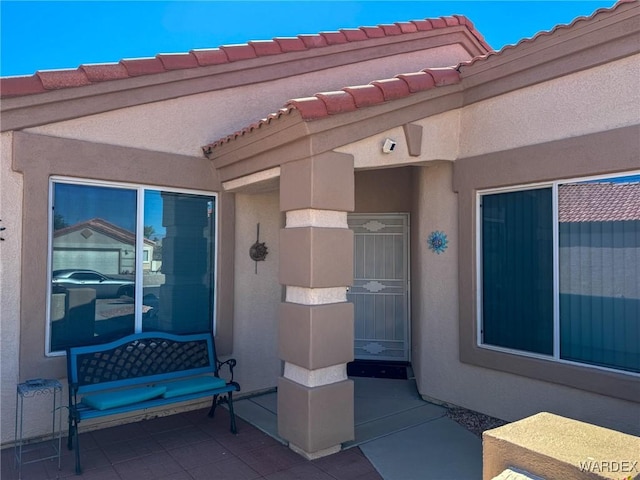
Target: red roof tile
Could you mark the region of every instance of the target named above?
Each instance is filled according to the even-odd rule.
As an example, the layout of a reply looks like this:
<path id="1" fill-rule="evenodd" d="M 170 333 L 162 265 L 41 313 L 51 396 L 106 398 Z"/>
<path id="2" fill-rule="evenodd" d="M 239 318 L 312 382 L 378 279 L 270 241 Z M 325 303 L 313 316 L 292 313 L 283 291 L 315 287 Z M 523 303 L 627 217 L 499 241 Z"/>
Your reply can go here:
<path id="1" fill-rule="evenodd" d="M 241 44 L 237 45 L 224 45 L 219 48 L 224 51 L 231 62 L 249 59 L 256 58 L 257 56 L 255 49 L 250 45 L 246 44 Z"/>
<path id="2" fill-rule="evenodd" d="M 571 23 L 558 25 L 550 30 L 539 32 L 532 37 L 523 39 L 512 45 L 508 45 L 497 51 L 490 50 L 486 54 L 475 57 L 468 61 L 460 63 L 459 68 L 463 69 L 476 63 L 490 58 L 503 55 L 506 52 L 514 49 L 524 44 L 532 43 L 542 37 L 547 37 L 554 34 L 557 30 L 565 30 L 570 29 L 576 24 L 580 22 L 592 20 L 600 14 L 614 11 L 621 5 L 627 3 L 635 3 L 639 0 L 619 0 L 611 7 L 598 9 L 588 16 L 581 16 L 574 19 Z M 475 31 L 472 23 L 464 17 L 456 16 L 458 19 L 465 18 L 464 24 L 468 26 L 470 30 Z"/>
<path id="3" fill-rule="evenodd" d="M 386 36 L 385 31 L 380 27 L 374 26 L 376 27 L 360 27 L 360 31 L 361 30 L 365 33 L 368 38 L 381 38 Z"/>
<path id="4" fill-rule="evenodd" d="M 279 45 L 283 53 L 289 52 L 306 50 L 306 47 L 304 43 L 301 39 L 296 37 L 290 38 L 276 38 L 274 39 Z"/>
<path id="5" fill-rule="evenodd" d="M 90 82 L 94 83 L 97 82 L 120 79 L 128 77 L 128 73 L 124 65 L 118 63 L 113 64 L 106 64 L 84 65 L 79 67 L 85 74 Z"/>
<path id="6" fill-rule="evenodd" d="M 215 48 L 213 49 L 204 49 L 192 50 L 191 52 L 196 58 L 200 66 L 207 66 L 228 63 L 229 59 L 224 51 L 219 48 Z"/>
<path id="7" fill-rule="evenodd" d="M 202 148 L 206 155 L 211 154 L 214 148 L 224 145 L 269 123 L 273 120 L 293 111 L 298 111 L 304 121 L 311 121 L 327 117 L 331 115 L 351 112 L 361 108 L 382 104 L 388 101 L 405 97 L 418 92 L 441 86 L 449 85 L 459 82 L 460 78 L 455 67 L 426 69 L 421 72 L 399 75 L 393 78 L 375 81 L 367 85 L 354 86 L 346 87 L 339 91 L 318 93 L 314 96 L 289 100 L 282 109 L 262 120 Z"/>
<path id="8" fill-rule="evenodd" d="M 159 54 L 157 57 L 161 62 L 163 66 L 166 70 L 173 70 L 182 69 L 195 68 L 199 66 L 196 56 L 190 53 L 184 54 Z"/>
<path id="9" fill-rule="evenodd" d="M 331 45 L 348 43 L 349 41 L 343 33 L 338 31 L 339 32 L 321 32 L 320 35 L 327 41 L 327 45 Z"/>
<path id="10" fill-rule="evenodd" d="M 41 71 L 36 73 L 42 83 L 43 88 L 48 89 L 46 90 L 60 88 L 60 86 L 73 86 L 75 87 L 88 85 L 91 84 L 83 70 L 53 70 L 51 71 Z"/>
<path id="11" fill-rule="evenodd" d="M 0 97 L 4 98 L 43 93 L 50 90 L 76 87 L 96 83 L 165 72 L 175 70 L 210 66 L 251 59 L 258 57 L 298 51 L 377 38 L 407 34 L 455 25 L 464 25 L 488 51 L 490 48 L 481 35 L 465 17 L 456 16 L 437 19 L 416 20 L 386 25 L 361 27 L 357 29 L 344 29 L 334 32 L 324 32 L 313 35 L 299 35 L 294 38 L 277 38 L 265 41 L 255 41 L 239 45 L 225 45 L 218 48 L 193 50 L 187 53 L 161 54 L 153 58 L 124 59 L 119 62 L 95 65 L 83 65 L 77 68 L 43 72 L 38 72 L 34 75 L 0 78 Z"/>
<path id="12" fill-rule="evenodd" d="M 250 41 L 249 43 L 254 49 L 257 56 L 262 56 L 278 54 L 283 53 L 278 42 L 273 41 L 269 40 L 267 41 Z"/>
<path id="13" fill-rule="evenodd" d="M 158 58 L 140 58 L 136 59 L 124 59 L 119 62 L 126 68 L 128 75 L 132 77 L 157 73 L 165 71 L 163 64 Z"/>
<path id="14" fill-rule="evenodd" d="M 326 39 L 322 36 L 318 34 L 314 34 L 312 35 L 299 35 L 299 37 L 302 41 L 304 43 L 305 47 L 309 49 L 328 46 Z"/>
<path id="15" fill-rule="evenodd" d="M 408 96 L 411 93 L 408 86 L 407 82 L 400 78 L 396 77 L 391 79 L 378 80 L 371 83 L 381 89 L 385 100 L 387 101 Z"/>
<path id="16" fill-rule="evenodd" d="M 366 33 L 361 29 L 341 29 L 340 32 L 346 37 L 347 41 L 351 42 L 365 40 L 368 38 Z"/>
<path id="17" fill-rule="evenodd" d="M 403 33 L 401 29 L 398 25 L 394 24 L 390 25 L 380 25 L 380 28 L 382 28 L 384 32 L 387 36 L 397 35 L 401 35 Z"/>

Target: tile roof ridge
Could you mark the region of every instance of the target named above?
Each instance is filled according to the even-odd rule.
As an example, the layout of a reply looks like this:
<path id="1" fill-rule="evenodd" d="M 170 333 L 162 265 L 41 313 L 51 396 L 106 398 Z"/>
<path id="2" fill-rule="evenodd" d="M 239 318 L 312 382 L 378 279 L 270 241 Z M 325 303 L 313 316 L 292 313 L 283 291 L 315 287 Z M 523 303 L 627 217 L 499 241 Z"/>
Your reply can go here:
<path id="1" fill-rule="evenodd" d="M 626 4 L 635 3 L 640 4 L 640 0 L 618 0 L 610 7 L 605 7 L 597 9 L 589 15 L 579 16 L 575 18 L 568 24 L 560 24 L 556 25 L 551 29 L 538 32 L 533 37 L 524 38 L 513 44 L 507 45 L 497 51 L 493 50 L 489 51 L 485 54 L 477 56 L 469 60 L 460 63 L 457 67 L 459 69 L 464 68 L 494 57 L 501 56 L 506 52 L 519 48 L 521 45 L 533 43 L 540 38 L 545 38 L 553 35 L 559 30 L 567 30 L 572 28 L 578 23 L 592 20 L 597 16 L 604 13 L 610 13 L 618 9 L 621 5 Z"/>
<path id="2" fill-rule="evenodd" d="M 461 15 L 441 17 L 354 28 L 348 28 L 314 34 L 303 34 L 292 37 L 275 37 L 270 40 L 256 40 L 241 44 L 222 45 L 215 48 L 193 49 L 185 53 L 161 53 L 153 57 L 124 59 L 109 63 L 83 64 L 76 68 L 45 70 L 39 70 L 30 75 L 0 77 L 0 98 L 6 98 L 45 93 L 52 90 L 85 86 L 103 82 L 186 69 L 190 69 L 230 63 L 262 57 L 369 40 L 457 26 L 464 26 L 486 50 L 491 48 L 469 19 Z"/>
<path id="3" fill-rule="evenodd" d="M 319 92 L 309 97 L 303 97 L 288 100 L 281 109 L 256 122 L 241 130 L 237 131 L 203 147 L 203 151 L 208 157 L 214 149 L 237 139 L 297 110 L 304 122 L 321 119 L 332 115 L 354 111 L 358 109 L 381 104 L 437 87 L 456 84 L 460 82 L 460 75 L 455 67 L 438 67 L 436 68 L 426 68 L 417 72 L 399 74 L 392 78 L 373 81 L 365 85 L 349 86 L 336 91 Z"/>

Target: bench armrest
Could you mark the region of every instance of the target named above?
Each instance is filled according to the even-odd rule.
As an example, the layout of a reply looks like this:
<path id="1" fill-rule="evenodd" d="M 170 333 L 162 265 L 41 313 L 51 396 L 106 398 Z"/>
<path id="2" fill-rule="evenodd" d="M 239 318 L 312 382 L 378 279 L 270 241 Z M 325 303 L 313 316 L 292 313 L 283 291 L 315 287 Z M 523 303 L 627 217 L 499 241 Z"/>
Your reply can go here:
<path id="1" fill-rule="evenodd" d="M 236 365 L 237 361 L 235 359 L 231 358 L 223 362 L 217 361 L 217 364 L 218 376 L 220 368 L 224 365 L 227 365 L 228 368 L 231 376 L 229 383 L 233 383 L 234 375 L 233 369 Z"/>

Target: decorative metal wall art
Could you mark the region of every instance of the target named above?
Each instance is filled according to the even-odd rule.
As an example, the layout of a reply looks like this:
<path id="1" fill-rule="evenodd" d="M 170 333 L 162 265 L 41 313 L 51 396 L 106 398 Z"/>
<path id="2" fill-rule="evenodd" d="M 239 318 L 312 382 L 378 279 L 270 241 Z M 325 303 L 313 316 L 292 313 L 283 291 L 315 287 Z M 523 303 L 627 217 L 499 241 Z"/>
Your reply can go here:
<path id="1" fill-rule="evenodd" d="M 428 248 L 437 254 L 443 253 L 447 249 L 448 245 L 448 241 L 447 236 L 444 232 L 440 231 L 433 231 L 429 236 L 427 240 Z"/>
<path id="2" fill-rule="evenodd" d="M 268 253 L 268 249 L 265 244 L 265 242 L 260 242 L 260 225 L 258 222 L 257 227 L 257 236 L 256 241 L 250 248 L 250 253 L 249 251 L 250 258 L 256 262 L 255 267 L 255 272 L 257 275 L 257 261 L 265 261 L 266 257 Z"/>

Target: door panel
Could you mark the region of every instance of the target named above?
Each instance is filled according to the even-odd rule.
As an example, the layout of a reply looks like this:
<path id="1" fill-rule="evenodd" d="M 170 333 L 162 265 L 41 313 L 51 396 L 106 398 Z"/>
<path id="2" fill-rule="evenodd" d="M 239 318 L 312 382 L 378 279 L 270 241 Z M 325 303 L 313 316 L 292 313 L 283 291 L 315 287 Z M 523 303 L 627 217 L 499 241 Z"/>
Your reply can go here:
<path id="1" fill-rule="evenodd" d="M 357 359 L 409 361 L 408 264 L 408 214 L 353 214 L 348 217 L 349 226 L 354 232 L 354 283 L 347 296 L 349 302 L 354 303 L 355 331 L 354 355 Z"/>

